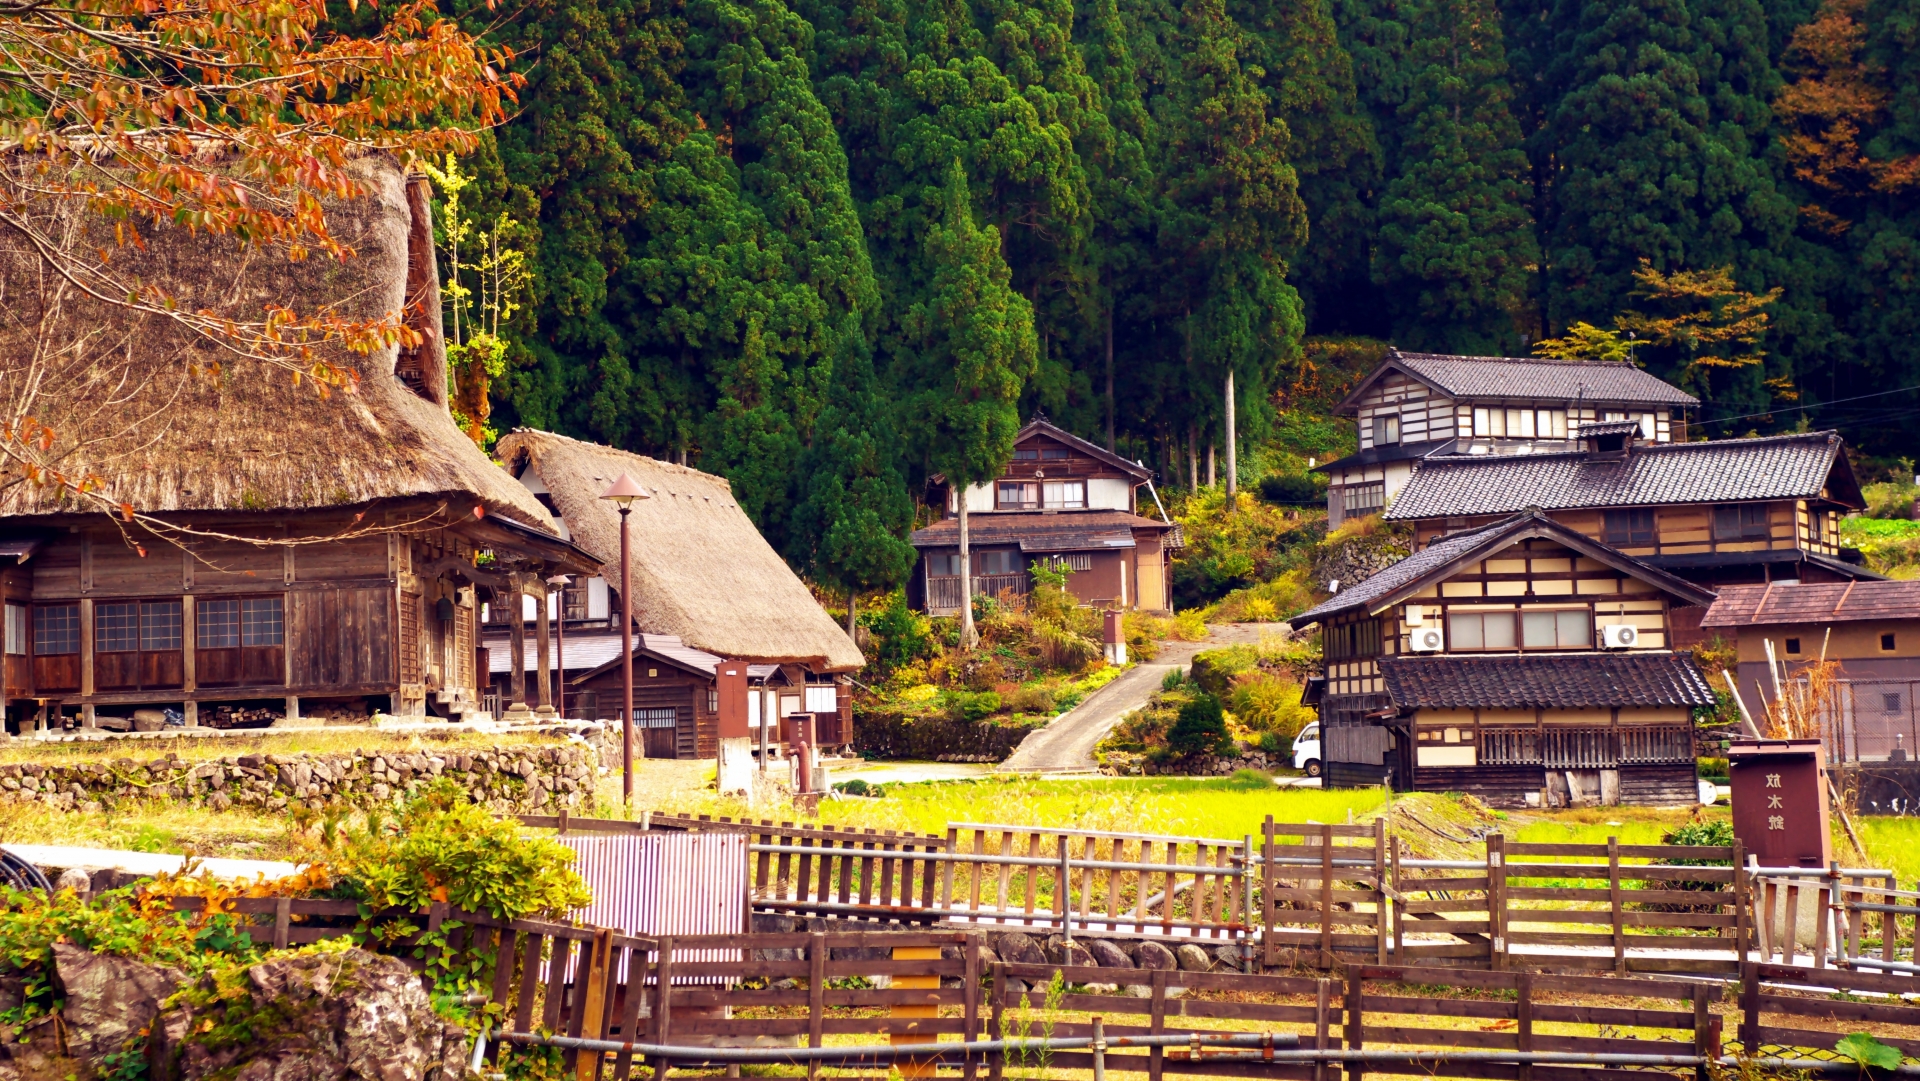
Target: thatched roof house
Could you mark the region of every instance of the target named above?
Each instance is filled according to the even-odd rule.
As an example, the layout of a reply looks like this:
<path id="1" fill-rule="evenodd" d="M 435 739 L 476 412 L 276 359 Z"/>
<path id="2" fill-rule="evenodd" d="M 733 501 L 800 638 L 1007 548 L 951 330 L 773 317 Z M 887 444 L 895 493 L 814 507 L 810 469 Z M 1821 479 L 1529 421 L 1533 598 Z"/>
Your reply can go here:
<path id="1" fill-rule="evenodd" d="M 690 646 L 725 658 L 804 665 L 816 672 L 852 671 L 864 663 L 862 655 L 760 533 L 734 499 L 728 480 L 693 469 L 551 433 L 520 429 L 500 439 L 496 451 L 511 473 L 530 486 L 545 489 L 573 542 L 603 560 L 611 571 L 619 559 L 619 515 L 611 503 L 598 497 L 624 471 L 653 496 L 635 505 L 631 515 L 632 580 L 626 593 L 636 620 L 645 632 L 677 636 Z"/>
<path id="2" fill-rule="evenodd" d="M 477 648 L 481 605 L 541 588 L 551 574 L 594 574 L 599 562 L 566 541 L 543 506 L 464 436 L 449 413 L 428 190 L 385 156 L 366 156 L 348 164 L 366 194 L 326 206 L 329 228 L 352 255 L 340 260 L 318 252 L 299 262 L 225 237 L 142 223 L 143 245 L 116 245 L 111 224 L 70 206 L 47 211 L 34 225 L 73 252 L 106 251 L 116 280 L 137 283 L 181 310 L 242 326 L 264 324 L 276 308 L 351 325 L 403 320 L 421 339 L 409 347 L 392 340 L 357 353 L 332 340 L 315 344 L 299 379 L 289 366 L 247 356 L 168 315 L 99 300 L 45 264 L 17 230 L 0 230 L 0 417 L 18 430 L 27 418 L 52 426 L 51 468 L 148 517 L 131 525 L 63 486 L 0 474 L 0 548 L 15 555 L 0 568 L 0 600 L 5 602 L 4 704 L 10 728 L 71 721 L 73 706 L 84 726 L 176 708 L 190 726 L 211 705 L 211 719 L 390 714 L 454 717 L 480 712 L 488 673 Z M 347 377 L 322 394 L 310 378 L 319 362 Z"/>
<path id="3" fill-rule="evenodd" d="M 409 322 L 429 340 L 405 356 L 392 344 L 361 355 L 337 346 L 319 348 L 320 359 L 358 376 L 355 384 L 324 395 L 280 366 L 244 359 L 171 320 L 92 299 L 49 272 L 17 233 L 0 229 L 0 380 L 37 389 L 37 401 L 6 403 L 56 427 L 71 452 L 59 465 L 69 476 L 96 475 L 114 499 L 147 512 L 269 511 L 350 505 L 395 498 L 435 497 L 457 501 L 464 515 L 476 504 L 551 530 L 547 512 L 458 430 L 447 409 L 438 291 L 423 182 L 412 186 L 396 161 L 384 155 L 359 158 L 346 166 L 368 190 L 364 198 L 327 207 L 328 227 L 354 254 L 341 261 L 316 252 L 301 262 L 247 248 L 231 237 L 145 226 L 146 250 L 115 245 L 111 223 L 75 219 L 43 223 L 79 251 L 110 250 L 117 275 L 161 288 L 185 310 L 205 309 L 239 322 L 260 321 L 272 305 L 288 305 L 308 317 L 331 305 L 345 321 L 370 321 L 400 314 L 415 300 Z M 0 516 L 65 514 L 85 509 L 56 487 L 20 482 L 0 489 Z"/>

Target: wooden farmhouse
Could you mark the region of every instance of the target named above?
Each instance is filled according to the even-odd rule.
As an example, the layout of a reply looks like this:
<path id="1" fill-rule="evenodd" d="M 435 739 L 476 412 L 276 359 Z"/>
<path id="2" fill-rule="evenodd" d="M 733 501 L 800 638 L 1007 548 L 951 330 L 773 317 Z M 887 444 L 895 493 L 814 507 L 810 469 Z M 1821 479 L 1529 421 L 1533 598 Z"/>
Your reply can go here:
<path id="1" fill-rule="evenodd" d="M 1031 590 L 1030 565 L 1044 559 L 1068 569 L 1067 589 L 1083 604 L 1121 609 L 1172 610 L 1170 557 L 1180 538 L 1176 525 L 1135 514 L 1138 488 L 1151 482 L 1151 471 L 1059 428 L 1039 417 L 1020 430 L 1007 470 L 996 480 L 966 488 L 973 593 L 1024 596 Z M 910 604 L 933 615 L 954 615 L 961 607 L 958 498 L 951 485 L 940 484 L 935 497 L 947 516 L 910 535 L 921 556 L 907 586 Z"/>
<path id="2" fill-rule="evenodd" d="M 1397 789 L 1468 791 L 1496 806 L 1562 806 L 1581 803 L 1682 804 L 1696 801 L 1693 710 L 1713 705 L 1714 697 L 1691 657 L 1670 647 L 1674 611 L 1710 604 L 1712 592 L 1608 547 L 1533 510 L 1438 540 L 1292 620 L 1294 628 L 1322 627 L 1324 674 L 1310 681 L 1305 699 L 1320 707 L 1323 768 L 1329 786 L 1393 785 Z"/>
<path id="3" fill-rule="evenodd" d="M 727 479 L 679 465 L 546 432 L 522 429 L 502 437 L 495 451 L 524 492 L 550 510 L 562 535 L 606 564 L 600 575 L 554 584 L 544 604 L 525 599 L 517 613 L 507 605 L 488 607 L 486 631 L 494 678 L 490 694 L 505 700 L 524 693 L 532 702 L 580 718 L 619 719 L 622 707 L 621 614 L 629 611 L 635 627 L 635 718 L 648 757 L 709 758 L 715 756 L 719 710 L 716 671 L 725 660 L 748 663 L 749 727 L 757 744 L 760 718 L 814 713 L 822 745 L 851 743 L 850 677 L 865 661 L 844 628 L 836 625 L 736 503 Z M 632 579 L 625 589 L 619 581 L 620 515 L 601 493 L 624 472 L 652 496 L 634 503 L 629 520 Z"/>
<path id="4" fill-rule="evenodd" d="M 1697 399 L 1627 363 L 1425 354 L 1394 351 L 1335 408 L 1358 423 L 1358 451 L 1318 468 L 1329 477 L 1329 525 L 1380 511 L 1394 500 L 1421 462 L 1439 454 L 1497 457 L 1576 450 L 1585 425 L 1633 421 L 1646 442 L 1685 442 L 1687 411 L 1699 405 Z"/>
<path id="5" fill-rule="evenodd" d="M 117 248 L 122 271 L 166 286 L 188 307 L 205 302 L 244 322 L 281 303 L 308 311 L 332 303 L 346 321 L 406 316 L 425 344 L 321 354 L 353 378 L 324 395 L 280 367 L 233 356 L 174 321 L 95 301 L 43 271 L 11 231 L 0 238 L 0 360 L 14 386 L 39 377 L 45 393 L 36 415 L 59 419 L 68 477 L 94 477 L 106 507 L 70 490 L 15 476 L 0 490 L 0 587 L 5 606 L 4 691 L 8 726 L 16 731 L 63 719 L 116 727 L 136 710 L 173 711 L 188 725 L 234 718 L 365 717 L 370 711 L 453 718 L 479 713 L 487 679 L 478 649 L 480 609 L 558 574 L 596 574 L 598 560 L 565 540 L 540 502 L 468 441 L 449 414 L 427 191 L 387 158 L 370 156 L 349 164 L 369 194 L 327 209 L 332 233 L 356 254 L 339 262 L 317 254 L 299 263 L 244 250 L 232 240 L 162 226 L 147 231 L 144 249 Z M 72 219 L 67 224 L 113 249 L 111 225 Z M 147 519 L 103 512 L 121 505 Z"/>
<path id="6" fill-rule="evenodd" d="M 1735 641 L 1738 660 L 1733 669 L 1741 698 L 1757 718 L 1776 696 L 1776 685 L 1769 671 L 1768 646 L 1791 680 L 1822 658 L 1838 663 L 1839 684 L 1831 701 L 1827 741 L 1829 762 L 1879 762 L 1920 757 L 1920 643 L 1920 581 L 1783 582 L 1723 587 L 1702 622 L 1702 631 Z"/>
<path id="7" fill-rule="evenodd" d="M 1416 547 L 1457 531 L 1493 522 L 1531 506 L 1571 528 L 1649 564 L 1709 586 L 1777 581 L 1847 581 L 1880 577 L 1864 567 L 1859 552 L 1840 546 L 1839 519 L 1864 504 L 1839 435 L 1829 432 L 1676 444 L 1647 443 L 1631 424 L 1590 426 L 1577 450 L 1509 457 L 1438 456 L 1427 458 L 1383 517 L 1414 526 Z M 1704 611 L 1693 610 L 1676 629 L 1675 646 L 1696 645 L 1703 637 L 1690 620 Z"/>

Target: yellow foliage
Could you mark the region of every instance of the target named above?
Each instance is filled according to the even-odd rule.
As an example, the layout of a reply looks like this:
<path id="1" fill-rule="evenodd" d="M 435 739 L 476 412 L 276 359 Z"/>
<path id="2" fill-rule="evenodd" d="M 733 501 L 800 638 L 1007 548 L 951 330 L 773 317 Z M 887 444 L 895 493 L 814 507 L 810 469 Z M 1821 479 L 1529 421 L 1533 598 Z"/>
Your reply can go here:
<path id="1" fill-rule="evenodd" d="M 1568 328 L 1566 337 L 1544 339 L 1534 344 L 1534 356 L 1552 359 L 1573 360 L 1632 361 L 1631 348 L 1618 331 L 1599 328 L 1585 322 L 1577 322 Z"/>

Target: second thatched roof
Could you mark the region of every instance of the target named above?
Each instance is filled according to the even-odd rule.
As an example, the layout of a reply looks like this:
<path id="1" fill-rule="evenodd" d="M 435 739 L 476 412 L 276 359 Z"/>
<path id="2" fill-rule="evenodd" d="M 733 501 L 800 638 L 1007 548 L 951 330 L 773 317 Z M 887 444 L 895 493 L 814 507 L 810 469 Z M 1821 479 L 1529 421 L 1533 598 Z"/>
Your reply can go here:
<path id="1" fill-rule="evenodd" d="M 651 458 L 550 433 L 521 428 L 500 439 L 495 452 L 515 475 L 533 467 L 576 544 L 607 562 L 611 577 L 618 578 L 619 516 L 612 503 L 598 497 L 624 471 L 653 496 L 635 504 L 631 516 L 632 577 L 625 592 L 639 626 L 646 632 L 679 636 L 688 645 L 729 659 L 804 664 L 816 671 L 852 671 L 865 663 L 862 655 L 760 533 L 735 500 L 727 479 Z"/>

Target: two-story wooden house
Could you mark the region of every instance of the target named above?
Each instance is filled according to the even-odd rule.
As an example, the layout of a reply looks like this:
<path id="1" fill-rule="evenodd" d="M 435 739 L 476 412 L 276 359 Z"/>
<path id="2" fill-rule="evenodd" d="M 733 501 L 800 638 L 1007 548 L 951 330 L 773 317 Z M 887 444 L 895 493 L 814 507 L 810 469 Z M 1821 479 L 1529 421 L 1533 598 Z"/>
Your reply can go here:
<path id="1" fill-rule="evenodd" d="M 1879 578 L 1863 566 L 1858 552 L 1840 546 L 1839 518 L 1865 505 L 1837 433 L 1821 432 L 1707 442 L 1665 444 L 1642 441 L 1640 429 L 1629 423 L 1589 426 L 1575 450 L 1513 457 L 1435 456 L 1425 460 L 1384 517 L 1414 525 L 1416 547 L 1535 506 L 1563 525 L 1657 567 L 1708 586 L 1776 581 L 1840 581 Z M 1676 646 L 1689 646 L 1702 639 L 1690 620 L 1676 628 Z"/>
<path id="2" fill-rule="evenodd" d="M 1329 786 L 1377 785 L 1388 779 L 1398 789 L 1464 791 L 1501 806 L 1563 806 L 1574 802 L 1680 804 L 1697 800 L 1692 711 L 1715 701 L 1692 657 L 1671 647 L 1672 612 L 1711 603 L 1712 592 L 1617 551 L 1532 510 L 1441 539 L 1291 620 L 1295 628 L 1322 627 L 1324 674 L 1310 683 L 1307 699 L 1320 705 L 1324 777 Z"/>
<path id="3" fill-rule="evenodd" d="M 969 546 L 974 593 L 996 596 L 1004 590 L 1023 596 L 1030 588 L 1029 566 L 1036 560 L 1048 560 L 1069 571 L 1068 588 L 1083 604 L 1171 611 L 1170 556 L 1179 539 L 1176 525 L 1136 514 L 1137 490 L 1151 481 L 1151 471 L 1037 417 L 1018 433 L 1012 458 L 1003 476 L 965 490 L 969 519 Z M 907 587 L 911 604 L 934 615 L 950 615 L 960 610 L 958 492 L 936 479 L 935 499 L 946 507 L 946 517 L 910 535 L 921 557 Z"/>
<path id="4" fill-rule="evenodd" d="M 267 363 L 224 354 L 222 344 L 163 316 L 93 299 L 45 272 L 11 233 L 0 241 L 0 378 L 40 389 L 32 414 L 55 425 L 61 470 L 106 496 L 103 507 L 70 487 L 14 476 L 0 490 L 0 549 L 11 554 L 0 579 L 5 608 L 5 700 L 10 727 L 130 716 L 135 709 L 177 710 L 191 726 L 208 706 L 298 721 L 304 710 L 452 717 L 478 713 L 486 674 L 477 652 L 479 608 L 490 599 L 536 590 L 550 574 L 594 574 L 599 562 L 561 537 L 544 508 L 465 436 L 449 414 L 427 189 L 390 159 L 373 155 L 347 164 L 367 194 L 325 207 L 332 234 L 356 254 L 295 261 L 181 227 L 149 226 L 143 247 L 115 247 L 113 223 L 74 212 L 62 225 L 113 251 L 122 272 L 244 326 L 283 304 L 356 322 L 405 318 L 420 343 L 354 352 L 336 342 L 316 343 L 314 356 L 347 376 L 330 394 Z"/>
<path id="5" fill-rule="evenodd" d="M 1504 456 L 1568 451 L 1585 425 L 1615 421 L 1635 421 L 1647 442 L 1685 441 L 1685 412 L 1698 405 L 1697 399 L 1627 363 L 1404 353 L 1396 350 L 1336 407 L 1336 413 L 1357 418 L 1359 444 L 1356 453 L 1318 467 L 1329 477 L 1329 523 L 1336 526 L 1344 519 L 1378 512 L 1393 501 L 1422 460 L 1438 455 Z"/>

